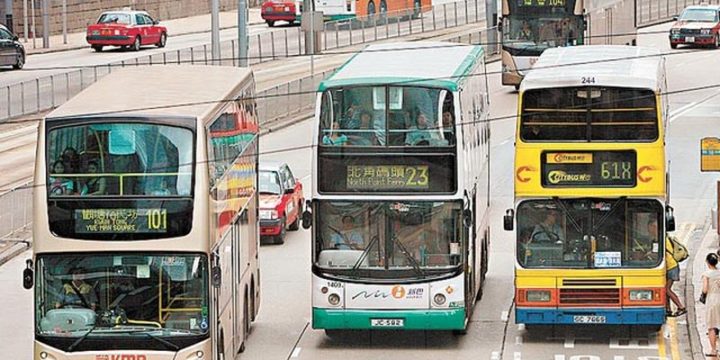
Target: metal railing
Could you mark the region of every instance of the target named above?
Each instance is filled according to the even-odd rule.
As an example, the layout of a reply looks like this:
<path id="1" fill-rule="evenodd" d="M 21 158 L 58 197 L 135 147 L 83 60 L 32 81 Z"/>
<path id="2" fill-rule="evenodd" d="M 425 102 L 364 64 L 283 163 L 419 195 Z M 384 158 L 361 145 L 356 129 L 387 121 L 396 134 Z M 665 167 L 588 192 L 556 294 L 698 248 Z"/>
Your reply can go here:
<path id="1" fill-rule="evenodd" d="M 9 255 L 8 253 L 18 249 L 17 244 L 22 244 L 27 248 L 30 235 L 30 226 L 32 223 L 32 182 L 27 183 L 12 189 L 0 195 L 0 260 Z"/>
<path id="2" fill-rule="evenodd" d="M 636 6 L 636 25 L 639 27 L 652 25 L 671 20 L 673 16 L 679 15 L 685 7 L 702 3 L 715 4 L 720 4 L 720 0 L 637 0 L 635 4 Z"/>
<path id="3" fill-rule="evenodd" d="M 118 67 L 167 64 L 206 64 L 235 66 L 239 64 L 237 53 L 237 40 L 221 41 L 219 60 L 213 62 L 210 43 L 181 49 L 158 52 L 100 66 L 81 68 L 10 85 L 0 88 L 0 121 L 31 114 L 55 108 L 68 100 L 85 88 Z M 455 27 L 484 21 L 484 0 L 464 0 L 458 2 L 429 7 L 415 15 L 412 10 L 342 21 L 326 22 L 321 32 L 322 46 L 318 47 L 323 51 L 415 34 Z M 305 55 L 304 34 L 299 27 L 294 27 L 264 32 L 250 36 L 248 63 L 252 65 L 283 58 Z"/>

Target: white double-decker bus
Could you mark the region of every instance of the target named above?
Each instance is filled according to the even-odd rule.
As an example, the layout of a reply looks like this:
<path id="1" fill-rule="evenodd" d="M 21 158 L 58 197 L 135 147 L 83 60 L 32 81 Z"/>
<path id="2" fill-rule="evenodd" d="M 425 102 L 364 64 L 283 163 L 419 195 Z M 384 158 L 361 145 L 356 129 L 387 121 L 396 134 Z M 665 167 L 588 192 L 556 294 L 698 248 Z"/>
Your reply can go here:
<path id="1" fill-rule="evenodd" d="M 39 125 L 34 200 L 34 256 L 24 273 L 25 288 L 34 287 L 35 309 L 34 359 L 233 359 L 244 347 L 244 341 L 259 307 L 257 159 L 258 144 L 254 81 L 250 69 L 218 67 L 175 66 L 118 70 L 105 77 L 48 115 Z"/>
<path id="2" fill-rule="evenodd" d="M 320 84 L 317 101 L 314 144 L 312 198 L 303 217 L 305 227 L 312 226 L 312 326 L 332 336 L 335 329 L 421 329 L 465 331 L 476 301 L 480 297 L 488 262 L 489 234 L 489 101 L 483 49 L 477 46 L 421 42 L 374 45 L 367 47 Z"/>

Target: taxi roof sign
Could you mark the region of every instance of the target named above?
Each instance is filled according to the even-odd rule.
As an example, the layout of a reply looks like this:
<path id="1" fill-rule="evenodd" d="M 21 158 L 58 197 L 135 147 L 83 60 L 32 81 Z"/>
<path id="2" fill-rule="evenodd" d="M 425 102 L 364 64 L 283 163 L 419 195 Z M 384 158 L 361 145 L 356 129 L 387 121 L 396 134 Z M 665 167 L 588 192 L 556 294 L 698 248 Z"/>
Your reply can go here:
<path id="1" fill-rule="evenodd" d="M 720 139 L 716 137 L 708 137 L 701 139 L 701 171 L 706 172 L 716 172 L 720 171 Z"/>

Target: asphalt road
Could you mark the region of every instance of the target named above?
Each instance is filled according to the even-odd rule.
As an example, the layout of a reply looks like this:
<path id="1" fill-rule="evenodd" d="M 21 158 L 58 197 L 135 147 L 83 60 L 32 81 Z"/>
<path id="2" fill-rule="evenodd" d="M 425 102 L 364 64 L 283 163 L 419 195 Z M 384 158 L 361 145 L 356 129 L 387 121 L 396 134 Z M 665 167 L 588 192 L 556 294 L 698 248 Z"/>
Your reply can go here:
<path id="1" fill-rule="evenodd" d="M 443 332 L 353 332 L 341 339 L 328 339 L 322 331 L 312 330 L 308 325 L 310 318 L 310 239 L 308 231 L 289 232 L 286 244 L 279 246 L 263 246 L 260 253 L 263 299 L 259 316 L 253 326 L 243 359 L 440 359 L 467 359 L 636 360 L 683 359 L 687 338 L 684 332 L 685 318 L 679 318 L 657 333 L 649 333 L 630 328 L 579 328 L 558 327 L 542 334 L 530 334 L 512 319 L 514 234 L 502 231 L 500 219 L 505 209 L 512 206 L 513 119 L 493 121 L 491 142 L 492 190 L 492 237 L 490 269 L 482 300 L 478 303 L 467 335 L 457 336 Z M 680 237 L 686 237 L 690 229 L 705 225 L 715 194 L 716 174 L 704 174 L 699 171 L 699 141 L 702 137 L 720 135 L 717 119 L 720 114 L 720 87 L 699 91 L 681 91 L 699 86 L 720 84 L 720 59 L 718 50 L 671 51 L 663 34 L 640 36 L 639 45 L 656 47 L 673 55 L 667 56 L 668 83 L 671 93 L 669 104 L 672 115 L 667 140 L 671 177 L 671 204 L 675 207 Z M 6 290 L 0 300 L 0 318 L 18 326 L 0 327 L 0 336 L 6 357 L 16 359 L 29 358 L 31 350 L 32 304 L 30 293 L 21 288 L 21 273 L 27 253 L 0 268 L 0 286 Z M 261 140 L 262 153 L 310 144 L 312 129 L 311 121 L 305 121 L 265 136 Z M 491 118 L 512 116 L 516 110 L 516 93 L 510 88 L 501 87 L 499 75 L 491 75 Z M 289 163 L 297 177 L 309 183 L 311 153 L 309 149 L 275 153 L 262 158 L 283 160 Z M 489 66 L 491 72 L 499 71 L 500 66 L 496 63 Z M 666 29 L 666 24 L 646 31 Z"/>

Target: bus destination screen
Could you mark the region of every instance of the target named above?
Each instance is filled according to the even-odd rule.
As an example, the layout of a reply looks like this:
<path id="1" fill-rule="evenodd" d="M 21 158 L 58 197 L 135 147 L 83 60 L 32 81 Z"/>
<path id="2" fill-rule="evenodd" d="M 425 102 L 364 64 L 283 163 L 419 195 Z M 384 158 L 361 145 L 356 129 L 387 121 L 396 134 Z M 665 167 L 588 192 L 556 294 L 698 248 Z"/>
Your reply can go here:
<path id="1" fill-rule="evenodd" d="M 551 152 L 542 153 L 542 187 L 632 187 L 636 186 L 637 162 L 637 154 L 633 151 L 596 151 L 574 152 Z"/>
<path id="2" fill-rule="evenodd" d="M 425 165 L 410 166 L 400 165 L 348 165 L 346 175 L 346 185 L 349 190 L 366 190 L 370 189 L 385 190 L 403 190 L 410 189 L 415 190 L 428 189 L 429 185 L 429 168 Z"/>
<path id="3" fill-rule="evenodd" d="M 110 233 L 164 233 L 168 231 L 168 215 L 166 209 L 143 209 L 120 208 L 116 209 L 75 209 L 75 232 L 79 234 Z"/>

